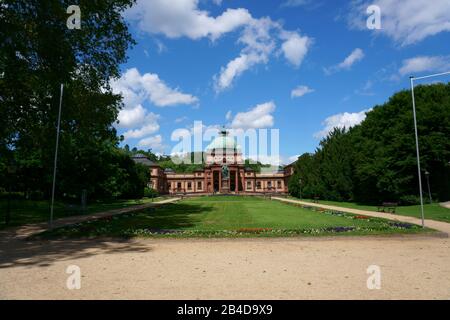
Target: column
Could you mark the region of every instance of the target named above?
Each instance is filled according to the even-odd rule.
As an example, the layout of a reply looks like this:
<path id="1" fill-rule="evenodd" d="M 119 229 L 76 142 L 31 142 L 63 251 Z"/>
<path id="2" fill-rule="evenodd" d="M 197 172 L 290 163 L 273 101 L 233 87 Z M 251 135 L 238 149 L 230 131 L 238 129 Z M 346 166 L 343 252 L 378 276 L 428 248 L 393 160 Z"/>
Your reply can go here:
<path id="1" fill-rule="evenodd" d="M 235 174 L 235 191 L 236 195 L 238 192 L 238 187 L 239 175 L 238 177 L 239 173 L 239 169 L 236 169 Z"/>

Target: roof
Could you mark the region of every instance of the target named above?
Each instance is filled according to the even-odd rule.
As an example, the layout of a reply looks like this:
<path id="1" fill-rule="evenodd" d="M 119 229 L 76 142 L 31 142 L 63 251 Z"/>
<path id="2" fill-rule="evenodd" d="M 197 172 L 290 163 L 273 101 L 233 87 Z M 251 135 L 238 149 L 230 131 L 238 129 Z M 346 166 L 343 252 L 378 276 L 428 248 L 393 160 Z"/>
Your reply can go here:
<path id="1" fill-rule="evenodd" d="M 149 158 L 144 155 L 139 153 L 131 157 L 134 162 L 137 163 L 147 166 L 158 166 L 156 163 L 148 159 Z"/>
<path id="2" fill-rule="evenodd" d="M 228 132 L 226 130 L 222 130 L 224 131 L 221 131 L 219 136 L 215 138 L 214 139 L 207 147 L 206 150 L 223 149 L 231 149 L 235 150 L 240 149 L 235 140 L 233 137 L 228 136 Z"/>

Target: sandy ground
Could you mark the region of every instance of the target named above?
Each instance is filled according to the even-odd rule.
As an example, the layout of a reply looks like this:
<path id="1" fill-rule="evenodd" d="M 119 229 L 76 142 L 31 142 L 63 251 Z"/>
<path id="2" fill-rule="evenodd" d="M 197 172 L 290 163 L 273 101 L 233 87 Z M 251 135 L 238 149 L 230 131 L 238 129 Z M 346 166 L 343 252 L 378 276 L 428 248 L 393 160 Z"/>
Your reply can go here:
<path id="1" fill-rule="evenodd" d="M 346 237 L 313 239 L 303 238 L 281 239 L 181 240 L 147 240 L 143 239 L 127 241 L 111 240 L 92 240 L 33 242 L 0 240 L 0 299 L 261 299 L 450 299 L 450 239 L 427 236 L 407 236 L 403 237 Z M 78 265 L 81 269 L 81 290 L 69 290 L 66 286 L 66 268 L 70 265 Z M 368 265 L 374 265 L 381 267 L 381 290 L 369 290 L 366 286 Z"/>

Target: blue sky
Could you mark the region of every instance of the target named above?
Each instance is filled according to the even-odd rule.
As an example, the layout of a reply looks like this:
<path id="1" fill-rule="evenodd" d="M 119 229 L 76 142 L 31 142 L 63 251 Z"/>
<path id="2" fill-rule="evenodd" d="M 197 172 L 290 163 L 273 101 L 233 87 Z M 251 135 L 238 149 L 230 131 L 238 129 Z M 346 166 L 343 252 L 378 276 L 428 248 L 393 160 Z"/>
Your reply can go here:
<path id="1" fill-rule="evenodd" d="M 124 95 L 125 108 L 120 115 L 119 133 L 125 135 L 125 144 L 168 154 L 177 142 L 170 139 L 175 129 L 192 128 L 194 121 L 202 121 L 205 126 L 225 125 L 231 127 L 280 129 L 280 153 L 283 164 L 291 161 L 295 155 L 314 151 L 323 135 L 334 126 L 354 126 L 364 119 L 364 111 L 384 102 L 395 92 L 409 86 L 409 74 L 419 75 L 450 70 L 450 0 L 414 0 L 396 1 L 392 0 L 364 1 L 288 0 L 284 1 L 194 0 L 138 0 L 136 6 L 128 11 L 124 15 L 138 44 L 128 52 L 129 59 L 121 68 L 124 75 L 113 83 L 114 90 Z M 381 9 L 381 30 L 369 30 L 366 25 L 367 18 L 366 7 L 374 3 Z"/>

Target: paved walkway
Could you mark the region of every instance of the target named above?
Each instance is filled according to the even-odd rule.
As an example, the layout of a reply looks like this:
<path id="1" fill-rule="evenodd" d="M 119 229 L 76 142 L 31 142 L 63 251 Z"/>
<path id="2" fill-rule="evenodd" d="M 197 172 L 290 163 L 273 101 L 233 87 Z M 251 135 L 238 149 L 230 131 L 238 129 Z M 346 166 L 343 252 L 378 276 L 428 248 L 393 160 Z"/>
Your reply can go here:
<path id="1" fill-rule="evenodd" d="M 450 201 L 441 203 L 440 204 L 442 207 L 450 209 Z"/>
<path id="2" fill-rule="evenodd" d="M 392 214 L 390 213 L 379 212 L 363 210 L 358 209 L 346 208 L 338 206 L 327 205 L 318 203 L 312 203 L 299 200 L 295 200 L 278 197 L 272 197 L 273 200 L 277 200 L 282 202 L 305 205 L 309 206 L 338 211 L 346 212 L 359 215 L 363 215 L 377 217 L 419 225 L 422 225 L 422 220 L 414 217 Z M 447 234 L 448 236 L 450 233 L 450 223 L 443 222 L 427 219 L 425 219 L 425 226 L 439 231 Z"/>
<path id="3" fill-rule="evenodd" d="M 81 215 L 58 219 L 54 221 L 53 226 L 55 228 L 71 225 L 90 220 L 95 220 L 99 219 L 136 211 L 152 207 L 160 206 L 166 204 L 176 202 L 182 198 L 171 198 L 164 200 L 122 208 L 91 214 Z M 25 239 L 35 234 L 43 232 L 49 229 L 49 225 L 46 221 L 42 223 L 30 224 L 0 231 L 0 238 L 15 239 Z"/>

